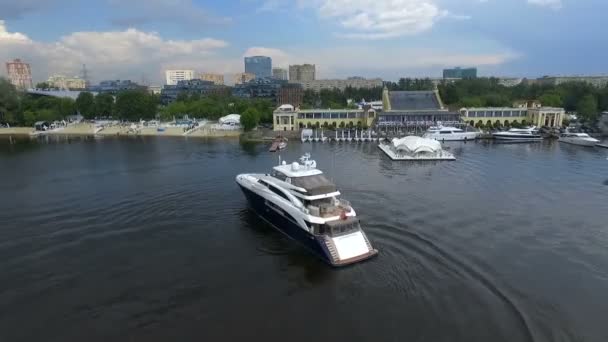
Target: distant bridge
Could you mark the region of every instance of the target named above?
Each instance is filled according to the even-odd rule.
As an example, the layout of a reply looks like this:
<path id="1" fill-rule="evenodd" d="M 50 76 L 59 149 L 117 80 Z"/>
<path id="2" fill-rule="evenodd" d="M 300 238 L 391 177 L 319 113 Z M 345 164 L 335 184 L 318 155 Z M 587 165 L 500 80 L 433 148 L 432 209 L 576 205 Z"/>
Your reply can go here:
<path id="1" fill-rule="evenodd" d="M 61 98 L 70 98 L 74 100 L 76 100 L 79 95 L 82 91 L 60 90 L 55 90 L 33 89 L 28 89 L 27 92 L 28 94 L 44 96 L 49 96 Z M 94 95 L 97 95 L 97 92 L 90 92 Z"/>

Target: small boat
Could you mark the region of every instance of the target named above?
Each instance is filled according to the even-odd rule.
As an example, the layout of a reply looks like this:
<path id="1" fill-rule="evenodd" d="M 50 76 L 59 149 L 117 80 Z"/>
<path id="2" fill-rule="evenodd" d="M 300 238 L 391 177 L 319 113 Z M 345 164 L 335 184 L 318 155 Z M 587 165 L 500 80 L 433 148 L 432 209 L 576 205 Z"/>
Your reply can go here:
<path id="1" fill-rule="evenodd" d="M 435 126 L 429 128 L 423 136 L 425 138 L 432 139 L 440 141 L 462 141 L 475 140 L 478 136 L 478 132 L 466 132 L 460 128 L 452 127 Z"/>
<path id="2" fill-rule="evenodd" d="M 269 152 L 275 152 L 278 150 L 282 150 L 286 148 L 287 146 L 287 139 L 281 136 L 277 136 L 279 137 L 276 137 L 274 141 L 273 141 L 269 150 Z"/>
<path id="3" fill-rule="evenodd" d="M 318 130 L 315 130 L 315 134 L 314 141 L 317 142 L 319 141 L 318 132 Z"/>
<path id="4" fill-rule="evenodd" d="M 540 134 L 536 127 L 532 127 L 523 129 L 512 128 L 508 131 L 504 132 L 497 132 L 492 134 L 495 139 L 504 141 L 513 142 L 538 142 L 543 140 L 543 138 Z"/>
<path id="5" fill-rule="evenodd" d="M 273 168 L 271 174 L 263 174 L 249 173 L 236 176 L 236 181 L 246 197 L 252 209 L 262 218 L 280 232 L 299 243 L 328 264 L 335 267 L 344 266 L 364 261 L 377 255 L 378 251 L 374 249 L 362 228 L 356 213 L 349 202 L 340 198 L 341 194 L 317 167 L 316 161 L 310 159 L 310 154 L 306 154 L 297 162 L 288 164 L 284 161 Z"/>
<path id="6" fill-rule="evenodd" d="M 321 142 L 326 142 L 328 138 L 324 136 L 324 132 L 322 129 L 321 136 Z"/>
<path id="7" fill-rule="evenodd" d="M 310 129 L 303 129 L 301 133 L 301 140 L 303 143 L 306 142 L 312 141 L 312 130 Z"/>
<path id="8" fill-rule="evenodd" d="M 349 142 L 353 141 L 352 140 L 350 133 L 350 129 L 348 132 L 348 136 L 346 140 Z"/>
<path id="9" fill-rule="evenodd" d="M 597 145 L 600 141 L 597 139 L 591 137 L 585 133 L 573 133 L 567 132 L 560 135 L 559 140 L 561 142 L 582 146 L 587 146 L 591 147 Z"/>

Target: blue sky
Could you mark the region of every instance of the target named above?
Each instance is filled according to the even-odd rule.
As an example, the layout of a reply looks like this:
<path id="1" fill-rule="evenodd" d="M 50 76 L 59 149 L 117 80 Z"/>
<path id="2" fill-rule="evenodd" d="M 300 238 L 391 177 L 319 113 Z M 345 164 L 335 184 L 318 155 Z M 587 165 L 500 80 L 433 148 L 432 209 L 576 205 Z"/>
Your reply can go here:
<path id="1" fill-rule="evenodd" d="M 532 77 L 560 74 L 604 74 L 608 58 L 608 42 L 603 15 L 608 12 L 608 1 L 602 0 L 231 0 L 216 1 L 200 0 L 0 0 L 0 59 L 6 60 L 18 57 L 31 63 L 35 80 L 43 80 L 53 73 L 78 74 L 82 63 L 86 63 L 94 80 L 114 78 L 141 80 L 156 84 L 162 82 L 162 70 L 169 68 L 187 68 L 229 75 L 243 71 L 243 55 L 264 54 L 271 56 L 275 67 L 307 62 L 317 64 L 319 78 L 355 76 L 376 77 L 392 80 L 405 76 L 440 76 L 442 68 L 452 66 L 477 66 L 481 75 Z"/>

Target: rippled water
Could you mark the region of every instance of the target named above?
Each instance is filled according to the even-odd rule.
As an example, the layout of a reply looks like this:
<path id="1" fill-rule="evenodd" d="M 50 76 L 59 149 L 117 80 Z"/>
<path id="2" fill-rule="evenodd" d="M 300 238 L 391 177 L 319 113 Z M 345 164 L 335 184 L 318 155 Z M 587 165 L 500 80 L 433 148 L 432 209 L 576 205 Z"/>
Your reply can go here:
<path id="1" fill-rule="evenodd" d="M 278 159 L 263 145 L 241 145 L 233 140 L 138 139 L 0 140 L 0 341 L 144 341 L 193 340 L 344 341 L 608 341 L 608 151 L 546 142 L 539 144 L 447 143 L 457 162 L 411 163 L 389 161 L 373 144 L 291 144 L 281 157 L 290 161 L 309 151 L 355 206 L 370 239 L 381 255 L 376 259 L 344 269 L 333 270 L 273 230 L 251 213 L 233 178 L 239 172 L 266 172 Z"/>

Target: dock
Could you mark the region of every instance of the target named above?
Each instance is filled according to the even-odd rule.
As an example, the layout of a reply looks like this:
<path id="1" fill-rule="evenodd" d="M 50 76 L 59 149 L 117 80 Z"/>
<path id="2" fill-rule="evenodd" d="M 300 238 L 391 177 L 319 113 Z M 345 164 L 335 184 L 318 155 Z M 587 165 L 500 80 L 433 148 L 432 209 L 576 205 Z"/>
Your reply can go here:
<path id="1" fill-rule="evenodd" d="M 439 151 L 434 155 L 424 155 L 420 154 L 412 156 L 404 155 L 396 153 L 391 149 L 389 144 L 379 144 L 378 146 L 391 160 L 400 161 L 452 161 L 456 160 L 455 156 L 451 153 L 444 151 Z"/>

